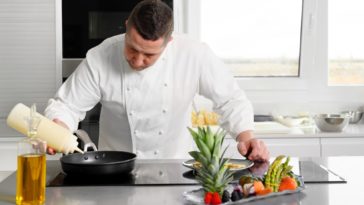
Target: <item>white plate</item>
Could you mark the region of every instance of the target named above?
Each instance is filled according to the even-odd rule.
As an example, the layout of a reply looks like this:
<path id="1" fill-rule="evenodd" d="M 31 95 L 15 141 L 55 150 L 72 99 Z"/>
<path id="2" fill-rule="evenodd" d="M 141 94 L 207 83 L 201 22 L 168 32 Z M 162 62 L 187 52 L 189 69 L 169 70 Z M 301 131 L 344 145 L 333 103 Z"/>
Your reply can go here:
<path id="1" fill-rule="evenodd" d="M 250 168 L 251 167 L 254 165 L 254 162 L 249 160 L 243 159 L 229 159 L 229 162 L 227 163 L 231 163 L 235 164 L 240 165 L 243 167 L 235 168 L 230 168 L 230 171 L 236 172 L 234 171 L 239 171 Z M 194 161 L 196 160 L 192 159 L 184 162 L 183 163 L 184 166 L 189 168 L 191 169 L 195 169 L 193 165 L 196 162 Z"/>

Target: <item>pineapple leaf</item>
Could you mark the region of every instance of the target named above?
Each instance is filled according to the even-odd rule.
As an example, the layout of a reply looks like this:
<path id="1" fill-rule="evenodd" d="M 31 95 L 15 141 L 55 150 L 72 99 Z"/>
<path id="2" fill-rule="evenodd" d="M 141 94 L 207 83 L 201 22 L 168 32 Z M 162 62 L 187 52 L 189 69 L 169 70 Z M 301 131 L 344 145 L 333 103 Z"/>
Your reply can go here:
<path id="1" fill-rule="evenodd" d="M 227 158 L 221 158 L 219 163 L 220 167 L 223 166 L 224 166 L 228 163 L 229 159 Z"/>
<path id="2" fill-rule="evenodd" d="M 196 151 L 190 151 L 189 153 L 191 157 L 195 159 L 195 161 L 201 162 L 199 161 L 201 161 L 200 156 L 201 155 L 200 152 Z"/>
<path id="3" fill-rule="evenodd" d="M 193 139 L 197 145 L 197 141 L 199 138 L 198 133 L 196 132 L 192 129 L 188 127 L 188 129 L 190 133 L 193 138 Z"/>
<path id="4" fill-rule="evenodd" d="M 211 130 L 209 126 L 208 125 L 206 132 L 206 143 L 210 150 L 213 148 L 215 140 L 214 134 Z"/>
<path id="5" fill-rule="evenodd" d="M 222 145 L 225 139 L 227 133 L 225 132 L 227 131 L 221 130 L 220 131 L 218 134 L 222 136 L 221 142 L 221 146 Z"/>
<path id="6" fill-rule="evenodd" d="M 196 151 L 190 151 L 189 154 L 196 160 L 194 161 L 200 162 L 202 166 L 207 166 L 209 162 L 208 161 L 200 152 Z"/>
<path id="7" fill-rule="evenodd" d="M 201 154 L 204 156 L 205 156 L 206 159 L 209 160 L 211 159 L 211 153 L 207 145 L 200 139 L 197 140 L 197 145 L 200 150 Z"/>
<path id="8" fill-rule="evenodd" d="M 198 134 L 201 140 L 203 140 L 205 143 L 205 136 L 204 129 L 201 127 L 196 128 L 198 129 Z"/>
<path id="9" fill-rule="evenodd" d="M 228 148 L 228 147 L 227 145 L 224 149 L 224 150 L 221 155 L 220 161 L 220 165 L 224 158 L 225 159 L 224 157 L 223 159 L 223 157 L 225 154 Z M 229 158 L 226 158 L 226 160 L 227 159 Z"/>
<path id="10" fill-rule="evenodd" d="M 212 154 L 213 156 L 217 156 L 220 157 L 221 155 L 221 136 L 217 135 L 215 135 L 215 139 L 214 148 Z"/>

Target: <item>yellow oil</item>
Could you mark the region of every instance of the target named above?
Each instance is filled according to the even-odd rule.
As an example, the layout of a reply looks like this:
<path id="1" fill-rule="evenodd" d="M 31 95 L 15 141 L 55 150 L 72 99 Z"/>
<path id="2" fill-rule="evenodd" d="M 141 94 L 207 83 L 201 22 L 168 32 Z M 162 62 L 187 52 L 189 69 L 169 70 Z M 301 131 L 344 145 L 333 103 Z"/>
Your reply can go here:
<path id="1" fill-rule="evenodd" d="M 37 205 L 44 204 L 45 200 L 46 171 L 46 158 L 45 154 L 27 154 L 18 156 L 17 178 L 16 197 L 16 205 Z"/>

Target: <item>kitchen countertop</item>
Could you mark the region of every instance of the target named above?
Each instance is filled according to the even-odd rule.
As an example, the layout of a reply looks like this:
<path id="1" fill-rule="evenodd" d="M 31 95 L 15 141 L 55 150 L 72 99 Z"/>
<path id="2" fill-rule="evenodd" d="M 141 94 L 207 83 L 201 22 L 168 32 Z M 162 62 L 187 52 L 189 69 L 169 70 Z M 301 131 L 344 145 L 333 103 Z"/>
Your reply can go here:
<path id="1" fill-rule="evenodd" d="M 289 138 L 287 137 L 294 138 L 332 138 L 353 137 L 364 137 L 364 124 L 350 124 L 341 132 L 322 132 L 315 127 L 316 126 L 304 127 L 291 127 L 286 130 L 285 130 L 280 133 L 266 133 L 262 134 L 258 132 L 254 135 L 257 137 L 262 139 L 267 138 Z"/>
<path id="2" fill-rule="evenodd" d="M 182 192 L 198 189 L 198 185 L 179 185 L 155 186 L 150 185 L 146 186 L 108 186 L 68 187 L 47 187 L 46 192 L 46 204 L 57 205 L 64 205 L 85 204 L 89 205 L 108 204 L 186 204 L 182 196 Z M 245 204 L 291 204 L 310 205 L 315 204 L 326 205 L 357 204 L 364 201 L 364 196 L 362 193 L 363 182 L 362 173 L 364 173 L 364 156 L 359 157 L 340 157 L 318 158 L 304 159 L 311 160 L 324 165 L 346 179 L 348 183 L 332 184 L 306 184 L 306 188 L 303 192 L 289 195 L 274 197 Z M 0 183 L 0 204 L 14 204 L 15 192 L 15 171 L 10 176 Z M 57 161 L 47 161 L 47 180 L 52 179 L 60 170 L 60 163 Z M 158 162 L 163 162 L 163 160 L 158 160 Z"/>
<path id="3" fill-rule="evenodd" d="M 359 123 L 355 124 L 350 124 L 341 132 L 322 132 L 314 126 L 304 127 L 287 127 L 283 130 L 279 130 L 278 132 L 272 128 L 272 132 L 268 132 L 269 128 L 263 131 L 264 133 L 258 130 L 255 134 L 256 137 L 264 139 L 265 138 L 285 138 L 289 137 L 298 138 L 330 138 L 353 137 L 364 137 L 364 123 Z M 19 136 L 13 136 L 9 137 L 3 136 L 0 139 L 3 142 L 11 142 L 18 141 L 24 138 Z M 279 122 L 274 122 L 277 123 Z"/>

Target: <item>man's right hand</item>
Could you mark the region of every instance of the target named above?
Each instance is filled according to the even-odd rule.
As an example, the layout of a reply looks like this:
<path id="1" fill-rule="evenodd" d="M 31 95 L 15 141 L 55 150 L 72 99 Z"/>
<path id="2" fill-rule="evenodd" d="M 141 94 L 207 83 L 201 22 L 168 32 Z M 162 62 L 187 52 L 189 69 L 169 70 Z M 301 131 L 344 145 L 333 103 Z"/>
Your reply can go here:
<path id="1" fill-rule="evenodd" d="M 68 129 L 70 128 L 62 121 L 58 119 L 53 119 L 53 123 L 54 122 L 59 125 L 60 125 L 65 128 Z M 56 154 L 56 150 L 51 147 L 48 146 L 47 149 L 47 154 L 51 155 L 55 155 Z"/>

